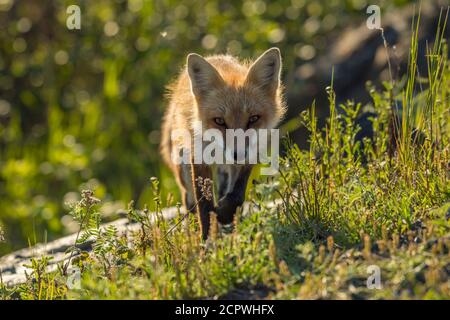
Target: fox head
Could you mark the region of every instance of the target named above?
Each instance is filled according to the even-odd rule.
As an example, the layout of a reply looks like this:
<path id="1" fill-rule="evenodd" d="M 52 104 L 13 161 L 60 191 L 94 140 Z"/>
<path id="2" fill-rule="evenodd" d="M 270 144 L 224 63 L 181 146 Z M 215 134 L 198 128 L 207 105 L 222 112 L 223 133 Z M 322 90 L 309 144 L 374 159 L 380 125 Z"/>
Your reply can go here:
<path id="1" fill-rule="evenodd" d="M 252 63 L 240 63 L 234 57 L 224 56 L 206 58 L 194 53 L 189 54 L 187 58 L 187 70 L 190 81 L 191 91 L 195 99 L 196 104 L 194 112 L 196 121 L 201 121 L 203 130 L 210 129 L 220 130 L 225 141 L 226 129 L 241 129 L 245 131 L 249 129 L 272 129 L 278 124 L 285 112 L 285 107 L 282 96 L 282 86 L 280 82 L 280 76 L 282 64 L 279 48 L 271 48 L 265 52 L 256 60 Z"/>

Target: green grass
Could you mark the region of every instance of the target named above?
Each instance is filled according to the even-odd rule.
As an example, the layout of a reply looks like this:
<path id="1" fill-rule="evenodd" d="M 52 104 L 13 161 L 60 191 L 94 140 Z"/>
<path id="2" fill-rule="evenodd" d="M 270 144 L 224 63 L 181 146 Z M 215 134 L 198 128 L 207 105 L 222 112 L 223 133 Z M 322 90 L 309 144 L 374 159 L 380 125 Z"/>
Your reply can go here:
<path id="1" fill-rule="evenodd" d="M 267 179 L 259 177 L 250 188 L 247 198 L 251 203 L 250 210 L 236 216 L 234 230 L 220 230 L 213 215 L 210 239 L 206 243 L 200 240 L 198 226 L 194 216 L 181 216 L 174 221 L 161 220 L 162 198 L 158 179 L 151 179 L 152 203 L 147 204 L 157 211 L 151 214 L 145 207 L 138 211 L 131 202 L 127 216 L 141 225 L 140 230 L 130 237 L 119 236 L 114 228 L 101 228 L 97 201 L 89 191 L 72 208 L 72 215 L 80 227 L 78 243 L 94 238 L 92 253 L 80 252 L 74 245 L 70 262 L 82 270 L 81 289 L 69 289 L 66 285 L 68 263 L 60 266 L 57 272 L 45 274 L 46 258 L 31 261 L 33 272 L 26 284 L 10 288 L 0 284 L 0 298 L 45 299 L 206 299 L 228 297 L 263 298 L 284 299 L 450 299 L 450 250 L 450 186 L 449 181 L 450 141 L 449 128 L 450 68 L 447 58 L 447 45 L 438 29 L 437 42 L 428 51 L 428 70 L 427 85 L 417 86 L 416 62 L 418 20 L 413 24 L 412 43 L 408 73 L 403 87 L 396 80 L 385 84 L 385 91 L 369 87 L 373 102 L 365 107 L 351 102 L 336 107 L 332 83 L 328 89 L 330 116 L 324 128 L 318 129 L 314 105 L 300 119 L 310 132 L 310 150 L 301 150 L 286 138 L 287 154 L 282 158 L 279 175 Z M 369 109 L 376 114 L 373 120 L 374 136 L 360 141 L 356 139 L 359 129 L 357 119 L 362 110 Z M 366 284 L 372 266 L 380 267 L 382 288 L 370 290 Z"/>

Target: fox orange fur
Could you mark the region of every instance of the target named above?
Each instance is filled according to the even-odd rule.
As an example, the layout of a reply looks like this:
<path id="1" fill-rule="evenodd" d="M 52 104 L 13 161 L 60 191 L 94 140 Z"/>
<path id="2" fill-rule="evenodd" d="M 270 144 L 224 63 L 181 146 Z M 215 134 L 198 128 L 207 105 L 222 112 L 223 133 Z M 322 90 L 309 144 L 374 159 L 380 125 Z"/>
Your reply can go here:
<path id="1" fill-rule="evenodd" d="M 171 132 L 175 129 L 187 129 L 193 134 L 193 121 L 201 121 L 204 130 L 211 128 L 219 129 L 225 138 L 225 129 L 273 129 L 285 113 L 280 76 L 282 64 L 279 48 L 273 48 L 266 51 L 255 62 L 242 62 L 230 55 L 217 55 L 204 58 L 194 53 L 188 54 L 186 65 L 181 74 L 170 87 L 169 104 L 165 114 L 162 126 L 161 152 L 164 159 L 175 175 L 182 194 L 183 203 L 187 210 L 198 213 L 203 240 L 208 237 L 210 222 L 210 212 L 215 212 L 220 223 L 224 224 L 231 223 L 237 208 L 243 204 L 247 182 L 253 165 L 226 164 L 214 166 L 203 164 L 174 164 L 170 157 L 176 144 L 171 139 Z M 216 179 L 218 194 L 217 206 L 213 198 L 203 196 L 197 178 L 213 179 L 213 169 L 217 170 Z"/>

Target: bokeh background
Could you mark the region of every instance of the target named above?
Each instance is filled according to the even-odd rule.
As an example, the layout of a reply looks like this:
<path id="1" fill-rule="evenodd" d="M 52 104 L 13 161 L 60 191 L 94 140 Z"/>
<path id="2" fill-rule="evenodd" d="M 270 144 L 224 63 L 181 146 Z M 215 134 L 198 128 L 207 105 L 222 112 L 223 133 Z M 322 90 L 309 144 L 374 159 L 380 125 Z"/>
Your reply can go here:
<path id="1" fill-rule="evenodd" d="M 148 183 L 151 176 L 159 176 L 164 197 L 171 193 L 178 197 L 175 183 L 168 170 L 163 166 L 158 152 L 161 118 L 165 105 L 165 87 L 184 64 L 186 55 L 191 52 L 203 54 L 228 53 L 251 59 L 273 45 L 280 47 L 284 60 L 284 74 L 290 111 L 284 124 L 286 131 L 295 131 L 299 124 L 290 120 L 311 103 L 314 96 L 323 91 L 330 76 L 330 44 L 339 40 L 344 33 L 364 27 L 367 16 L 365 10 L 369 4 L 379 4 L 383 14 L 409 6 L 410 0 L 383 1 L 349 0 L 212 1 L 198 0 L 175 1 L 171 0 L 102 0 L 90 1 L 0 0 L 0 225 L 4 229 L 6 242 L 0 243 L 0 255 L 17 248 L 52 239 L 74 230 L 66 203 L 77 200 L 80 189 L 91 188 L 102 201 L 101 211 L 106 219 L 113 219 L 134 199 L 140 208 L 153 197 Z M 66 7 L 75 3 L 81 7 L 81 30 L 68 30 Z M 382 66 L 379 71 L 357 80 L 364 85 L 365 80 L 382 80 Z M 301 145 L 305 140 L 300 129 L 295 137 Z M 322 82 L 316 77 L 320 68 L 326 76 Z M 319 99 L 319 107 L 325 109 L 325 104 Z"/>

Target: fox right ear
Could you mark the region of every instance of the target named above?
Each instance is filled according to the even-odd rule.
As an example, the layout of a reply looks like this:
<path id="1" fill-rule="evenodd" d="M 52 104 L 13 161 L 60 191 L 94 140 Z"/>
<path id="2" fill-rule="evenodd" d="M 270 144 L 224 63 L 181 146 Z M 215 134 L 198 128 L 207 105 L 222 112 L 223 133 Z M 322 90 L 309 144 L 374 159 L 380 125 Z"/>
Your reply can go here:
<path id="1" fill-rule="evenodd" d="M 280 50 L 275 47 L 268 50 L 261 55 L 251 66 L 248 72 L 246 82 L 254 85 L 262 89 L 267 92 L 272 96 L 275 95 L 278 88 L 280 84 L 280 75 L 282 62 L 281 61 L 281 57 Z"/>
<path id="2" fill-rule="evenodd" d="M 223 79 L 215 68 L 201 56 L 197 54 L 192 53 L 187 56 L 187 69 L 190 80 L 191 85 L 191 89 L 196 98 L 200 99 L 206 95 L 211 89 L 218 87 L 223 84 Z"/>

